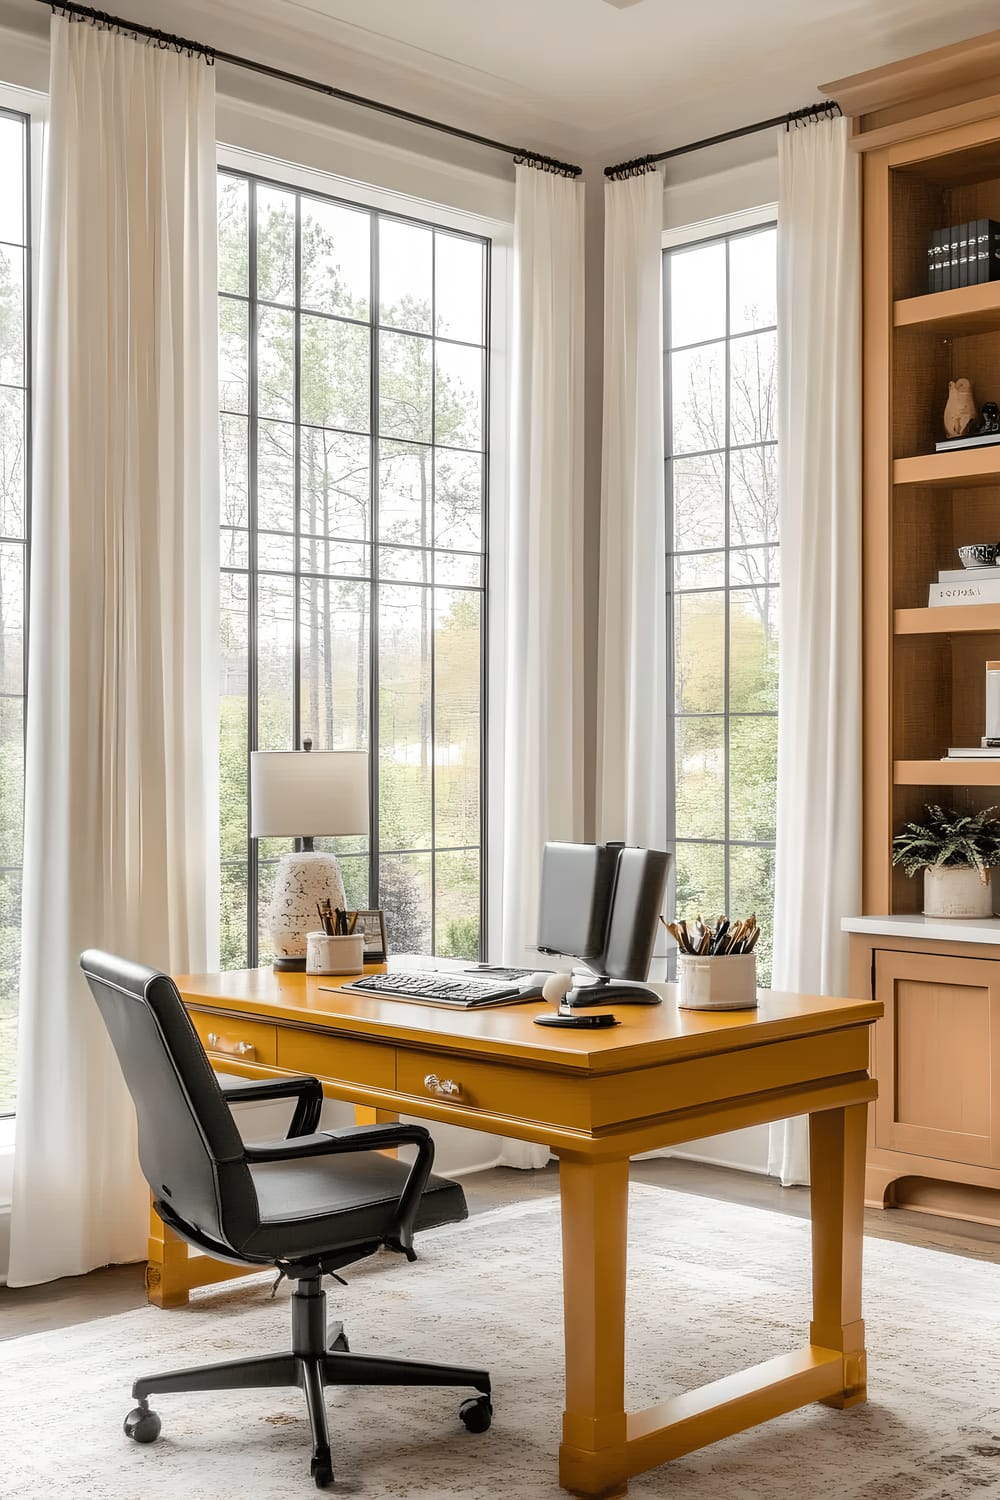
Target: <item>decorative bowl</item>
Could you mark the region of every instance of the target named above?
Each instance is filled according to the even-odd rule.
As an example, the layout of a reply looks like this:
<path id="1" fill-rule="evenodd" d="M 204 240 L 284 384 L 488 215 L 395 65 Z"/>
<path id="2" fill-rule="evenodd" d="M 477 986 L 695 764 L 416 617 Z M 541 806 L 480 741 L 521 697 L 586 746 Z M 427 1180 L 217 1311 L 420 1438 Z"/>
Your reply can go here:
<path id="1" fill-rule="evenodd" d="M 959 556 L 964 567 L 967 568 L 997 565 L 1000 554 L 1000 543 L 983 543 L 965 545 L 958 548 Z"/>

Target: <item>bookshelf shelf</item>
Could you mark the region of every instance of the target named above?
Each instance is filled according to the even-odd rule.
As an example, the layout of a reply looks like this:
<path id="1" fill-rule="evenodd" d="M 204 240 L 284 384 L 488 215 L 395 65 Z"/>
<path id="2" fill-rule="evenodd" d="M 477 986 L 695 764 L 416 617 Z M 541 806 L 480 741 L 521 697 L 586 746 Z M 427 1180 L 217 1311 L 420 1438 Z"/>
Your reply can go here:
<path id="1" fill-rule="evenodd" d="M 928 329 L 938 331 L 944 336 L 971 336 L 1000 330 L 1000 280 L 988 283 L 897 300 L 893 306 L 893 323 L 895 328 Z"/>
<path id="2" fill-rule="evenodd" d="M 898 486 L 916 486 L 951 489 L 986 485 L 1000 481 L 1000 443 L 994 446 L 933 453 L 895 460 L 893 464 L 893 483 Z"/>
<path id="3" fill-rule="evenodd" d="M 931 760 L 900 760 L 893 763 L 893 782 L 898 787 L 908 786 L 927 787 L 945 786 L 960 787 L 1000 786 L 1000 758 L 993 760 L 973 760 L 966 762 Z"/>
<path id="4" fill-rule="evenodd" d="M 896 635 L 947 635 L 962 633 L 1000 634 L 1000 603 L 897 609 L 894 614 L 894 631 Z"/>

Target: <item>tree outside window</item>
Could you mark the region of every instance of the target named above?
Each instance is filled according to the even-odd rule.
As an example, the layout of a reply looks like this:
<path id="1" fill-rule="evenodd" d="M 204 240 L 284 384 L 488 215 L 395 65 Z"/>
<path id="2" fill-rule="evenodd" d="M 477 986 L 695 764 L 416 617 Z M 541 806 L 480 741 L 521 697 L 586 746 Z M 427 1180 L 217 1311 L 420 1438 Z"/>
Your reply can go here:
<path id="1" fill-rule="evenodd" d="M 777 593 L 779 574 L 776 451 L 776 228 L 772 225 L 668 250 L 664 256 L 667 534 L 670 629 L 673 814 L 676 857 L 676 909 L 679 916 L 757 915 L 763 929 L 757 957 L 760 982 L 768 983 L 771 965 L 776 783 L 778 654 Z"/>
<path id="2" fill-rule="evenodd" d="M 308 734 L 318 749 L 369 749 L 375 769 L 370 839 L 320 840 L 338 854 L 352 905 L 384 907 L 391 950 L 479 957 L 482 907 L 483 701 L 488 241 L 239 175 L 221 173 L 219 195 L 220 374 L 222 499 L 221 838 L 223 869 L 223 963 L 230 968 L 269 960 L 264 922 L 275 864 L 288 841 L 248 839 L 248 751 L 295 747 Z"/>
<path id="3" fill-rule="evenodd" d="M 14 1111 L 17 1014 L 21 945 L 21 894 L 26 663 L 26 603 L 30 481 L 29 361 L 30 357 L 29 321 L 28 176 L 29 121 L 26 115 L 0 109 L 0 1116 Z"/>

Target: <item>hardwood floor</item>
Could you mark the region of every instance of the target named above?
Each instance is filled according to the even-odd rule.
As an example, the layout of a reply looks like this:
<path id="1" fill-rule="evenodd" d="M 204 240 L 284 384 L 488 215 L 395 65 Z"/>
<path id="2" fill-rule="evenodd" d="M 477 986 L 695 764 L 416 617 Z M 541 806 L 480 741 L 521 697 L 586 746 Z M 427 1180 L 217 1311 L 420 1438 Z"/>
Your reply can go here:
<path id="1" fill-rule="evenodd" d="M 0 1340 L 77 1324 L 113 1315 L 142 1305 L 145 1300 L 142 1264 L 111 1267 L 36 1287 L 15 1289 L 0 1286 Z M 784 1189 L 772 1178 L 674 1158 L 633 1162 L 632 1180 L 679 1191 L 806 1218 L 809 1212 L 808 1188 Z M 894 1239 L 958 1255 L 1000 1263 L 1000 1228 L 956 1221 L 903 1210 L 866 1211 L 866 1234 L 882 1238 Z M 545 1170 L 524 1172 L 500 1167 L 462 1179 L 471 1214 L 481 1213 L 509 1203 L 554 1195 L 558 1189 L 558 1169 L 553 1162 Z"/>

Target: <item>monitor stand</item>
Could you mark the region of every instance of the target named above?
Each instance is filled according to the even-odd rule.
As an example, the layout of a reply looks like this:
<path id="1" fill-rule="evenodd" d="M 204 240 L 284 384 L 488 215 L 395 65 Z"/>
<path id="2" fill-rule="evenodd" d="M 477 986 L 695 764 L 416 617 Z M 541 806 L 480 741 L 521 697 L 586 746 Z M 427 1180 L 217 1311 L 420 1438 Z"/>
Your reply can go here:
<path id="1" fill-rule="evenodd" d="M 653 1005 L 661 1004 L 661 997 L 648 987 L 638 984 L 614 981 L 602 975 L 592 982 L 574 987 L 567 991 L 562 1003 L 569 1008 L 581 1008 L 615 1003 Z"/>

